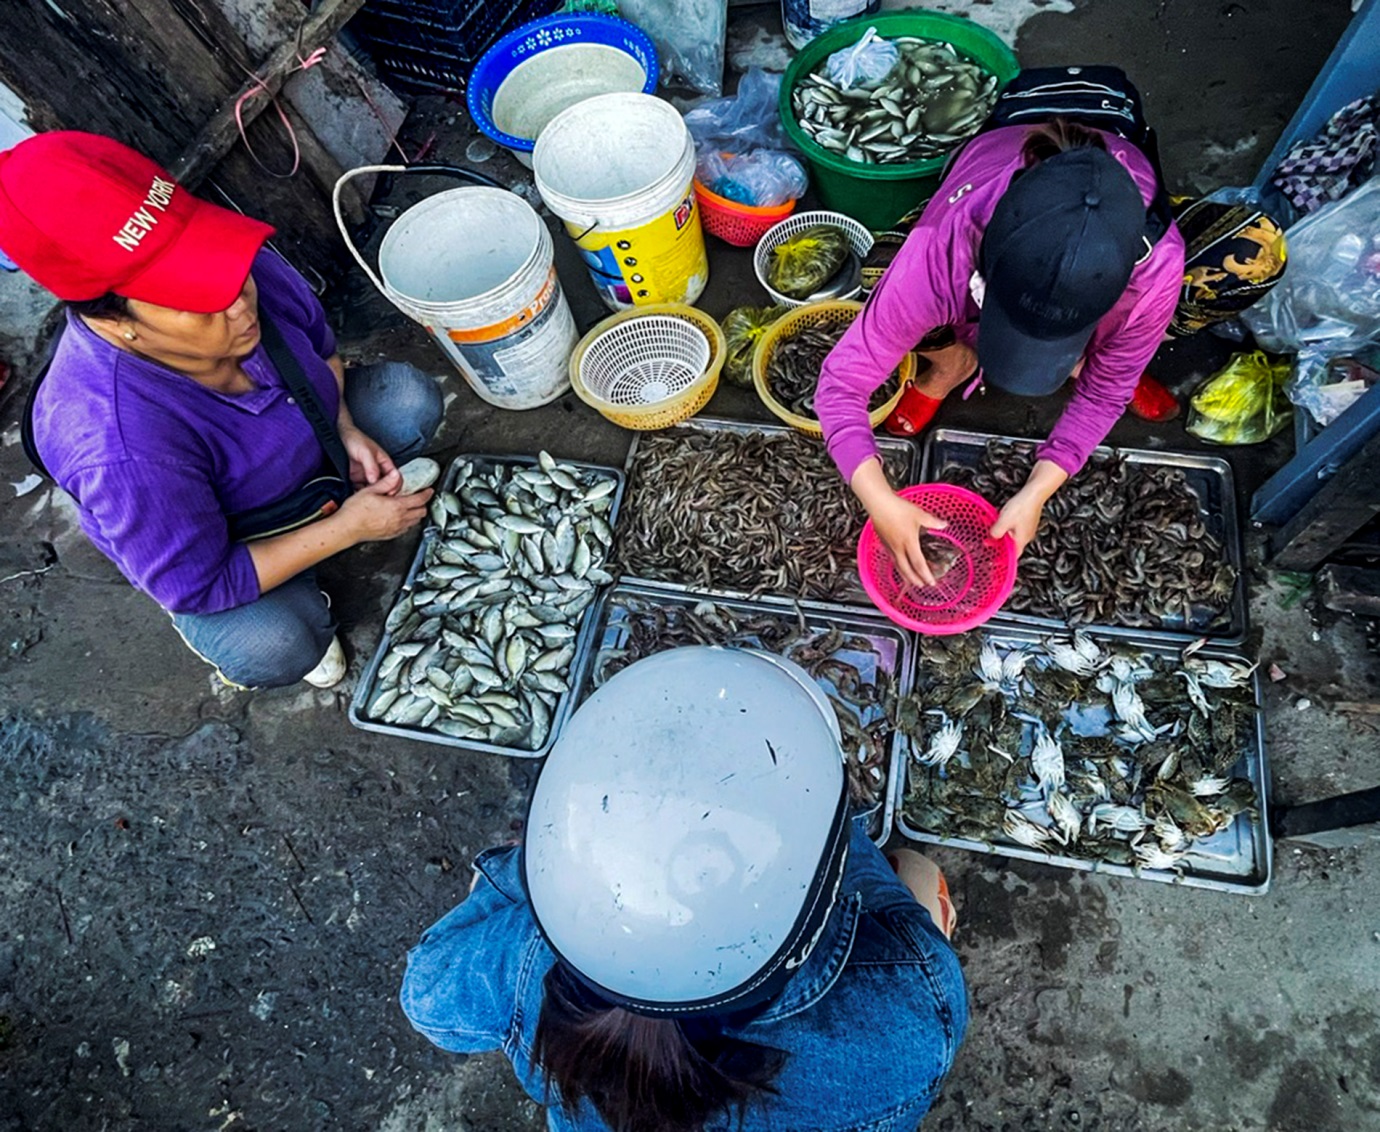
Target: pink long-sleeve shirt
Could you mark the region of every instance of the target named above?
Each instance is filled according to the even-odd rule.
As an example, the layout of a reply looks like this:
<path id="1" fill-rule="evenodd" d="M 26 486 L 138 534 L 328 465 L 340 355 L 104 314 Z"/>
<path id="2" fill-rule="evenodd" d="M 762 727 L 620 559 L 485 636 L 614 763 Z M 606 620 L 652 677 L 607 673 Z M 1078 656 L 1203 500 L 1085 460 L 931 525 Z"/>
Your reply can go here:
<path id="1" fill-rule="evenodd" d="M 877 451 L 866 408 L 871 394 L 928 332 L 951 326 L 959 342 L 975 347 L 980 307 L 974 296 L 980 241 L 998 201 L 1021 165 L 1021 147 L 1030 128 L 1021 126 L 991 130 L 969 143 L 924 211 L 859 315 L 823 364 L 815 404 L 831 457 L 846 480 Z M 1178 229 L 1172 226 L 1145 260 L 1137 265 L 1122 296 L 1098 324 L 1088 344 L 1072 397 L 1037 457 L 1056 463 L 1071 475 L 1077 472 L 1125 409 L 1144 370 L 1161 342 L 1176 305 L 1184 274 L 1184 244 Z M 1148 206 L 1157 188 L 1150 162 L 1131 142 L 1103 133 L 1109 151 L 1131 174 Z"/>

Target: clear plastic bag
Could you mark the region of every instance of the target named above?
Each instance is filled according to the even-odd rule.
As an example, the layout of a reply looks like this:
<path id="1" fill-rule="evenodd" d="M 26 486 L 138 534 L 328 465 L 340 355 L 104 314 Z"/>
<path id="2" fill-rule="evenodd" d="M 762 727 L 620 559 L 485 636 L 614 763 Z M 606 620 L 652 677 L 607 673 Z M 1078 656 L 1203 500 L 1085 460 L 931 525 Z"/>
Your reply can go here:
<path id="1" fill-rule="evenodd" d="M 800 162 L 788 154 L 779 151 L 755 150 L 745 154 L 727 154 L 711 151 L 700 156 L 697 162 L 697 177 L 700 183 L 714 193 L 729 200 L 755 207 L 777 206 L 798 199 L 808 187 L 808 176 Z"/>
<path id="2" fill-rule="evenodd" d="M 788 145 L 778 111 L 778 95 L 782 75 L 753 67 L 741 77 L 736 95 L 704 101 L 685 112 L 684 119 L 699 151 L 744 153 L 756 148 L 784 150 Z"/>
<path id="3" fill-rule="evenodd" d="M 1380 178 L 1373 178 L 1348 196 L 1310 215 L 1286 231 L 1289 265 L 1282 280 L 1258 303 L 1240 316 L 1264 348 L 1280 352 L 1297 352 L 1312 346 L 1331 356 L 1352 352 L 1380 338 Z"/>
<path id="4" fill-rule="evenodd" d="M 1380 380 L 1380 346 L 1356 356 L 1330 356 L 1324 351 L 1311 346 L 1300 351 L 1292 376 L 1285 386 L 1285 393 L 1295 405 L 1306 410 L 1320 428 L 1329 425 Z"/>
<path id="5" fill-rule="evenodd" d="M 1225 445 L 1253 444 L 1268 439 L 1287 425 L 1293 414 L 1282 388 L 1293 370 L 1289 361 L 1271 358 L 1262 351 L 1234 354 L 1225 367 L 1206 381 L 1190 400 L 1190 416 L 1185 430 L 1205 440 Z"/>
<path id="6" fill-rule="evenodd" d="M 802 164 L 785 151 L 788 145 L 776 107 L 781 75 L 752 67 L 742 78 L 736 95 L 702 102 L 683 115 L 697 149 L 697 178 L 704 187 L 727 199 L 758 207 L 780 205 L 801 197 L 808 186 L 808 176 Z"/>
<path id="7" fill-rule="evenodd" d="M 876 27 L 869 27 L 856 44 L 833 53 L 825 63 L 827 78 L 845 91 L 853 88 L 874 89 L 882 83 L 894 68 L 899 58 L 899 50 L 893 42 L 878 37 Z"/>
<path id="8" fill-rule="evenodd" d="M 722 94 L 728 0 L 619 0 L 618 5 L 621 15 L 647 33 L 655 43 L 660 61 L 663 86 L 673 78 L 678 78 L 697 91 L 714 96 Z"/>
<path id="9" fill-rule="evenodd" d="M 726 357 L 722 372 L 723 377 L 732 384 L 745 387 L 753 385 L 752 360 L 757 344 L 769 328 L 781 317 L 788 312 L 788 308 L 781 306 L 764 307 L 737 307 L 724 318 L 722 326 L 726 341 Z"/>

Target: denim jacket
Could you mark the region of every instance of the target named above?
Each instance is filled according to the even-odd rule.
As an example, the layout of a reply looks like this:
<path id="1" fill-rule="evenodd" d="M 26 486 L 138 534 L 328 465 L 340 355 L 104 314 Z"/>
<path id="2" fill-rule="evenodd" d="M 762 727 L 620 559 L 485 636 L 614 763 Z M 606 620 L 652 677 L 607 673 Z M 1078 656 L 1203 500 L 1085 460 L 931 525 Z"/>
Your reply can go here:
<path id="1" fill-rule="evenodd" d="M 705 1132 L 892 1132 L 912 1132 L 932 1104 L 968 1024 L 966 994 L 957 956 L 929 916 L 896 877 L 883 856 L 854 821 L 841 896 L 814 951 L 782 993 L 751 1022 L 729 1033 L 788 1053 L 775 1085 L 779 1093 L 745 1109 L 741 1126 L 734 1113 L 708 1125 Z M 409 955 L 401 996 L 402 1008 L 414 1027 L 442 1049 L 469 1053 L 501 1049 L 510 1059 L 524 1088 L 538 1103 L 550 1103 L 548 1126 L 557 1132 L 607 1132 L 607 1126 L 586 1101 L 575 1120 L 560 1109 L 531 1055 L 546 973 L 555 960 L 535 925 L 519 876 L 518 848 L 487 849 L 474 863 L 481 876 L 471 896 L 429 929 Z"/>

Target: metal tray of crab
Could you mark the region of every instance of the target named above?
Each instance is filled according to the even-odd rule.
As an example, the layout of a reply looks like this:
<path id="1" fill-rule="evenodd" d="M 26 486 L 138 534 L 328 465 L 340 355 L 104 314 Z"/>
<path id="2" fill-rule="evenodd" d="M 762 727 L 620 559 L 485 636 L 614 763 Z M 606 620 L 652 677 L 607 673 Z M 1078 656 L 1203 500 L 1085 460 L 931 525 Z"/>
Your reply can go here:
<path id="1" fill-rule="evenodd" d="M 604 569 L 623 492 L 624 475 L 615 468 L 553 459 L 544 452 L 539 457 L 462 455 L 453 460 L 432 503 L 429 522 L 378 644 L 352 698 L 348 718 L 361 729 L 444 745 L 521 757 L 543 757 L 557 739 L 573 707 L 573 676 L 589 643 L 596 594 L 614 579 Z"/>
<path id="2" fill-rule="evenodd" d="M 1129 630 L 1142 636 L 1184 642 L 1206 635 L 1228 647 L 1243 643 L 1248 629 L 1241 532 L 1231 466 L 1217 456 L 1099 446 L 1082 472 L 1063 486 L 1046 507 L 1039 534 L 1022 555 L 1014 591 L 996 618 L 1056 629 L 1066 625 Z M 921 455 L 920 480 L 954 482 L 974 489 L 998 506 L 1025 480 L 1025 465 L 1033 459 L 1034 441 L 942 428 L 929 434 Z M 998 465 L 987 457 L 989 446 L 1018 446 L 1014 461 Z"/>
<path id="3" fill-rule="evenodd" d="M 907 737 L 906 773 L 893 779 L 895 828 L 907 838 L 1069 867 L 1248 894 L 1265 893 L 1271 876 L 1267 767 L 1256 668 L 1231 650 L 1194 644 L 1182 650 L 1161 640 L 1084 632 L 1054 638 L 1023 627 L 991 627 L 959 636 L 920 638 L 911 694 L 898 705 L 897 726 Z"/>
<path id="4" fill-rule="evenodd" d="M 670 429 L 635 435 L 624 466 L 628 487 L 616 534 L 616 556 L 624 579 L 673 592 L 687 588 L 712 596 L 750 600 L 773 596 L 824 607 L 843 605 L 873 609 L 856 573 L 856 543 L 866 517 L 829 458 L 823 443 L 784 425 L 695 417 Z M 756 436 L 788 450 L 793 462 L 769 463 L 760 452 L 697 452 L 680 442 L 707 435 L 738 439 Z M 894 485 L 915 483 L 919 453 L 912 441 L 877 436 L 877 446 Z"/>
<path id="5" fill-rule="evenodd" d="M 749 601 L 621 582 L 603 595 L 595 608 L 593 637 L 580 670 L 574 675 L 576 706 L 614 672 L 640 658 L 673 647 L 701 644 L 759 648 L 791 658 L 807 670 L 833 702 L 843 736 L 851 797 L 856 805 L 872 811 L 869 833 L 879 845 L 890 836 L 895 796 L 891 783 L 903 767 L 902 741 L 891 721 L 898 699 L 908 691 L 909 673 L 913 671 L 911 636 L 880 616 L 867 616 L 848 608 L 827 609 L 772 599 Z"/>

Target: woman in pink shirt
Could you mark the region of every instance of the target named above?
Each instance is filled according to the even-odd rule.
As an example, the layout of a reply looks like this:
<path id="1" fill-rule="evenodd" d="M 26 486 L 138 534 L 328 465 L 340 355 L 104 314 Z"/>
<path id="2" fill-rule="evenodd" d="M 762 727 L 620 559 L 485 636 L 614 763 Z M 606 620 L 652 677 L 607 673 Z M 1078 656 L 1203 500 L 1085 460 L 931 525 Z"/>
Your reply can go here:
<path id="1" fill-rule="evenodd" d="M 883 472 L 868 419 L 867 400 L 909 351 L 917 349 L 930 364 L 915 386 L 930 416 L 947 394 L 978 377 L 1007 392 L 1036 397 L 1053 392 L 1076 372 L 1074 393 L 1051 434 L 1038 449 L 1036 463 L 1024 487 L 1002 507 L 992 535 L 1011 533 L 1021 551 L 1036 533 L 1045 501 L 1083 464 L 1127 406 L 1175 311 L 1184 275 L 1184 241 L 1173 225 L 1152 242 L 1147 217 L 1159 189 L 1153 165 L 1134 145 L 1116 135 L 1056 120 L 1040 127 L 1008 126 L 981 133 L 964 148 L 870 297 L 863 311 L 825 361 L 815 402 L 830 454 L 868 512 L 906 580 L 919 587 L 935 581 L 919 547 L 920 531 L 944 524 L 896 495 Z"/>

